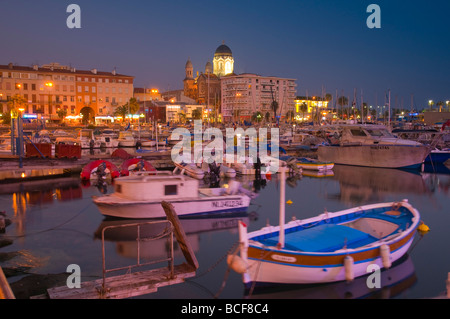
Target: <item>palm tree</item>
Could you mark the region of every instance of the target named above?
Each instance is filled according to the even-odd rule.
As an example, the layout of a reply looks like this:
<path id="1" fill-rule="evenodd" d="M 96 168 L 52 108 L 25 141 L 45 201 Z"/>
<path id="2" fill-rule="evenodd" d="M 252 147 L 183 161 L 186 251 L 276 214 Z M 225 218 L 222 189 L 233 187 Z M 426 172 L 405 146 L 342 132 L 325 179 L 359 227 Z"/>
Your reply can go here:
<path id="1" fill-rule="evenodd" d="M 201 119 L 202 114 L 201 110 L 197 108 L 198 109 L 194 109 L 192 112 L 192 118 L 195 119 Z"/>
<path id="2" fill-rule="evenodd" d="M 126 103 L 125 105 L 119 106 L 115 109 L 114 114 L 114 115 L 119 116 L 121 116 L 124 120 L 129 111 L 128 106 Z"/>
<path id="3" fill-rule="evenodd" d="M 276 121 L 276 113 L 278 109 L 279 105 L 277 101 L 273 100 L 273 102 L 271 104 L 271 108 L 273 111 L 274 113 L 274 117 Z"/>
<path id="4" fill-rule="evenodd" d="M 178 114 L 179 121 L 182 123 L 185 123 L 186 121 L 186 114 L 182 111 L 181 110 Z"/>
<path id="5" fill-rule="evenodd" d="M 306 102 L 303 102 L 300 106 L 300 111 L 302 111 L 302 116 L 304 119 L 304 115 L 305 113 L 308 109 Z"/>
<path id="6" fill-rule="evenodd" d="M 10 100 L 7 103 L 8 110 L 13 112 L 14 113 L 18 113 L 18 110 L 22 108 L 24 109 L 28 106 L 27 101 L 25 98 L 18 94 L 17 94 L 13 96 L 12 96 Z"/>
<path id="7" fill-rule="evenodd" d="M 343 107 L 344 105 L 348 105 L 348 98 L 344 96 L 340 96 L 337 101 L 338 105 L 342 106 L 341 107 L 341 117 L 343 117 Z M 339 115 L 339 110 L 338 113 Z"/>
<path id="8" fill-rule="evenodd" d="M 292 122 L 294 118 L 294 114 L 295 115 L 293 110 L 290 110 L 286 112 L 286 117 L 290 123 L 291 122 Z"/>
<path id="9" fill-rule="evenodd" d="M 262 120 L 262 116 L 261 112 L 258 111 L 253 114 L 251 119 L 253 120 L 251 121 L 260 122 Z"/>

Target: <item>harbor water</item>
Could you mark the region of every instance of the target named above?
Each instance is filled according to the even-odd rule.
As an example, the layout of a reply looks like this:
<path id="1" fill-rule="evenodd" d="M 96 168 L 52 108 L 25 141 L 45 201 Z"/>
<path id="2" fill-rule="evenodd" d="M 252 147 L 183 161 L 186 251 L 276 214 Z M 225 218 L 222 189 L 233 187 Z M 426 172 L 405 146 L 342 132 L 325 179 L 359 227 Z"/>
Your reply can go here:
<path id="1" fill-rule="evenodd" d="M 255 183 L 254 176 L 237 177 L 244 187 L 258 192 L 246 213 L 224 218 L 207 218 L 184 221 L 185 232 L 199 264 L 196 276 L 188 279 L 183 283 L 161 288 L 156 292 L 139 297 L 149 299 L 233 299 L 256 298 L 284 299 L 303 298 L 313 299 L 368 298 L 386 298 L 409 299 L 442 297 L 446 292 L 446 282 L 450 267 L 448 244 L 450 240 L 450 168 L 434 166 L 425 167 L 423 171 L 411 171 L 357 167 L 336 165 L 330 174 L 319 175 L 305 170 L 301 176 L 286 178 L 286 220 L 308 218 L 327 211 L 332 212 L 370 203 L 407 200 L 420 212 L 423 221 L 431 229 L 426 233 L 418 233 L 407 255 L 390 269 L 382 273 L 382 287 L 368 289 L 366 278 L 358 279 L 351 283 L 301 287 L 290 287 L 267 291 L 245 291 L 239 274 L 229 269 L 226 260 L 227 255 L 234 253 L 239 240 L 237 222 L 240 218 L 247 224 L 249 231 L 257 230 L 268 224 L 276 226 L 279 222 L 279 176 L 273 175 Z M 11 222 L 1 234 L 0 264 L 7 274 L 9 283 L 19 299 L 43 293 L 32 284 L 25 288 L 22 282 L 36 275 L 45 275 L 48 280 L 65 273 L 69 265 L 75 264 L 80 267 L 82 281 L 90 281 L 102 278 L 102 241 L 98 234 L 102 227 L 109 225 L 92 201 L 92 196 L 102 195 L 102 191 L 93 185 L 81 183 L 78 176 L 0 185 L 0 201 L 2 209 Z M 108 267 L 116 267 L 135 263 L 137 242 L 125 234 L 118 233 L 105 240 L 105 254 Z M 145 243 L 140 249 L 141 256 L 165 255 L 166 242 Z M 182 263 L 184 259 L 179 247 L 175 245 L 176 263 Z M 108 184 L 107 193 L 113 192 L 113 186 Z"/>

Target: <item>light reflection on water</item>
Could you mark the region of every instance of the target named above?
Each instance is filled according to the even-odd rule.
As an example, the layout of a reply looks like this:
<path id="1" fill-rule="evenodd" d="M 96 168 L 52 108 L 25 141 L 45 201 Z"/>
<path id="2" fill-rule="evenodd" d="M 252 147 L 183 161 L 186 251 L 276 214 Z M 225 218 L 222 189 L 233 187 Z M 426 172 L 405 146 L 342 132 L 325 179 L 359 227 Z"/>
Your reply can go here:
<path id="1" fill-rule="evenodd" d="M 219 298 L 239 299 L 244 298 L 422 298 L 436 297 L 445 291 L 445 281 L 450 270 L 450 258 L 447 253 L 450 236 L 447 228 L 450 224 L 449 207 L 450 172 L 432 173 L 336 166 L 331 176 L 318 177 L 306 176 L 287 179 L 286 200 L 293 202 L 286 206 L 286 219 L 302 219 L 314 216 L 326 210 L 330 212 L 375 202 L 408 199 L 418 210 L 431 231 L 423 236 L 417 235 L 409 253 L 398 265 L 383 273 L 384 289 L 368 291 L 364 278 L 355 281 L 350 285 L 335 284 L 317 287 L 292 287 L 279 291 L 265 291 L 261 294 L 247 295 L 243 288 L 240 275 L 227 271 L 226 258 L 238 242 L 237 219 L 244 219 L 250 231 L 256 230 L 268 224 L 278 224 L 279 186 L 276 175 L 264 185 L 254 184 L 253 176 L 238 178 L 246 188 L 258 187 L 259 196 L 253 200 L 247 215 L 221 219 L 204 219 L 200 221 L 184 221 L 183 226 L 200 265 L 195 278 L 188 279 L 185 283 L 159 289 L 157 293 L 145 296 L 143 298 L 212 298 L 220 292 Z M 59 274 L 65 272 L 68 264 L 78 264 L 82 272 L 82 282 L 102 278 L 101 240 L 97 233 L 112 222 L 105 221 L 90 197 L 102 195 L 100 190 L 91 185 L 82 185 L 78 178 L 60 178 L 54 180 L 36 181 L 0 188 L 0 202 L 11 222 L 1 239 L 10 241 L 0 251 L 0 264 L 6 268 L 25 268 L 29 274 Z M 112 267 L 134 263 L 136 255 L 135 241 L 127 233 L 115 233 L 106 238 L 105 248 L 108 261 Z M 164 241 L 145 243 L 141 254 L 164 255 L 168 244 Z M 185 261 L 177 244 L 175 248 L 176 264 Z M 12 283 L 22 277 L 17 275 L 8 279 Z M 108 185 L 108 192 L 112 192 L 112 186 Z"/>

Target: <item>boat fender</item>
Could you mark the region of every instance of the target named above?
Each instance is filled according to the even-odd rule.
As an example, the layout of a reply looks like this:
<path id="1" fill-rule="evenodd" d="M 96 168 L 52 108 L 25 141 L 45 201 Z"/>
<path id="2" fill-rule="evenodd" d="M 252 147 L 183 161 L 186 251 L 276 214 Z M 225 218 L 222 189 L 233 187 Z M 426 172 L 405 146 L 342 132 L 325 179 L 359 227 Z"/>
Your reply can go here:
<path id="1" fill-rule="evenodd" d="M 384 244 L 380 246 L 380 253 L 383 265 L 383 267 L 387 269 L 391 267 L 390 253 L 390 249 L 388 245 Z"/>
<path id="2" fill-rule="evenodd" d="M 424 233 L 428 232 L 431 229 L 422 221 L 421 221 L 418 227 L 419 232 Z"/>
<path id="3" fill-rule="evenodd" d="M 230 268 L 237 273 L 240 274 L 246 273 L 247 269 L 245 261 L 239 256 L 235 255 L 228 255 L 227 258 L 227 263 Z"/>
<path id="4" fill-rule="evenodd" d="M 347 282 L 353 281 L 354 277 L 354 269 L 353 271 L 354 260 L 351 256 L 347 255 L 344 259 L 345 278 Z"/>

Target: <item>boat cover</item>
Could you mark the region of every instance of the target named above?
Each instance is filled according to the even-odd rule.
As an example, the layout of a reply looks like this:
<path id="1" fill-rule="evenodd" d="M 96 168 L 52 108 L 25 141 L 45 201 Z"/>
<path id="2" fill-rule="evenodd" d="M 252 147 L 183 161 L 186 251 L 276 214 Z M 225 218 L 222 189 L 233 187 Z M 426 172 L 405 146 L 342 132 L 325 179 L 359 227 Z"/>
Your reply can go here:
<path id="1" fill-rule="evenodd" d="M 297 251 L 312 252 L 331 252 L 341 249 L 345 247 L 350 248 L 356 248 L 377 241 L 377 239 L 369 234 L 353 228 L 341 225 L 331 224 L 322 224 L 317 226 L 296 231 L 285 234 L 285 249 Z M 268 246 L 276 246 L 279 241 L 279 236 L 275 236 L 261 240 L 260 241 L 261 243 Z"/>

